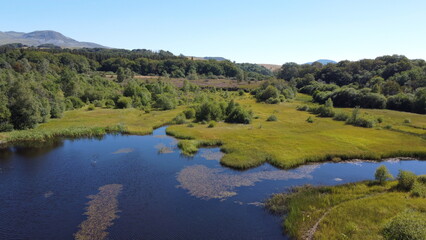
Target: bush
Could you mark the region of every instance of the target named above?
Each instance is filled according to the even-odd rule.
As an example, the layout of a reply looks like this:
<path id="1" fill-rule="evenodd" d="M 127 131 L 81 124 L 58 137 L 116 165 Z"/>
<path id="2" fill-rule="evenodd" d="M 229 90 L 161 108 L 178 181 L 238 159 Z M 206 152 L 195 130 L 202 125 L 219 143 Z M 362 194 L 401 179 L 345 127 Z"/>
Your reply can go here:
<path id="1" fill-rule="evenodd" d="M 295 108 L 299 111 L 309 111 L 309 107 L 306 105 L 302 105 L 304 106 L 298 106 Z"/>
<path id="2" fill-rule="evenodd" d="M 399 214 L 389 222 L 385 226 L 382 232 L 383 237 L 387 240 L 422 240 L 426 239 L 426 214 L 415 211 L 406 211 Z"/>
<path id="3" fill-rule="evenodd" d="M 412 196 L 417 197 L 419 197 L 426 198 L 426 184 L 420 182 L 420 181 L 416 181 L 418 182 L 415 182 L 412 190 Z"/>
<path id="4" fill-rule="evenodd" d="M 345 113 L 341 112 L 336 114 L 335 115 L 333 118 L 333 120 L 340 121 L 347 121 L 347 120 L 349 117 L 349 115 Z"/>
<path id="5" fill-rule="evenodd" d="M 222 120 L 224 116 L 224 110 L 219 103 L 211 101 L 206 101 L 197 107 L 195 116 L 197 121 L 201 122 L 202 121 L 209 121 L 213 120 L 218 121 Z"/>
<path id="6" fill-rule="evenodd" d="M 183 112 L 186 118 L 187 119 L 191 119 L 195 117 L 195 109 L 191 108 L 190 108 L 188 109 L 187 109 Z"/>
<path id="7" fill-rule="evenodd" d="M 412 122 L 411 121 L 410 119 L 404 119 L 404 123 L 408 124 Z"/>
<path id="8" fill-rule="evenodd" d="M 349 123 L 352 124 L 352 125 L 366 128 L 370 128 L 374 127 L 375 123 L 375 121 L 374 120 L 361 117 L 360 117 L 354 122 Z"/>
<path id="9" fill-rule="evenodd" d="M 111 99 L 107 99 L 105 102 L 105 107 L 108 108 L 114 108 L 115 106 L 115 102 Z"/>
<path id="10" fill-rule="evenodd" d="M 132 99 L 129 97 L 120 97 L 117 101 L 117 107 L 122 109 L 129 108 L 132 106 Z"/>
<path id="11" fill-rule="evenodd" d="M 77 97 L 71 96 L 66 98 L 66 104 L 67 110 L 76 109 L 78 109 L 84 106 L 85 105 L 83 101 L 79 98 Z"/>
<path id="12" fill-rule="evenodd" d="M 376 169 L 375 176 L 375 180 L 378 181 L 379 184 L 384 184 L 388 179 L 392 179 L 393 177 L 389 172 L 386 166 L 382 165 Z"/>
<path id="13" fill-rule="evenodd" d="M 309 123 L 313 123 L 314 121 L 314 119 L 310 116 L 305 120 Z"/>
<path id="14" fill-rule="evenodd" d="M 336 114 L 335 113 L 332 107 L 328 107 L 324 105 L 320 106 L 320 107 L 316 109 L 316 111 L 319 117 L 332 117 Z"/>
<path id="15" fill-rule="evenodd" d="M 173 117 L 172 123 L 175 124 L 184 124 L 186 120 L 186 118 L 184 114 L 182 113 L 178 114 L 174 119 Z"/>
<path id="16" fill-rule="evenodd" d="M 88 111 L 92 111 L 95 110 L 95 105 L 93 104 L 89 104 L 87 109 Z"/>
<path id="17" fill-rule="evenodd" d="M 176 104 L 177 105 L 175 97 L 170 95 L 171 94 L 161 94 L 159 95 L 158 95 L 155 103 L 155 107 L 160 109 L 163 110 L 170 110 L 176 108 Z"/>
<path id="18" fill-rule="evenodd" d="M 406 171 L 400 170 L 397 178 L 398 182 L 398 183 L 397 187 L 401 190 L 408 191 L 412 190 L 413 187 L 417 177 L 415 174 L 409 171 Z"/>
<path id="19" fill-rule="evenodd" d="M 95 100 L 93 104 L 94 104 L 95 107 L 104 107 L 105 105 L 104 101 L 100 100 Z"/>
<path id="20" fill-rule="evenodd" d="M 190 123 L 186 126 L 192 128 L 195 126 L 191 123 Z"/>
<path id="21" fill-rule="evenodd" d="M 426 184 L 426 175 L 421 175 L 417 177 L 417 181 L 423 184 Z"/>
<path id="22" fill-rule="evenodd" d="M 270 115 L 267 119 L 266 121 L 277 121 L 277 117 L 274 115 Z"/>
<path id="23" fill-rule="evenodd" d="M 225 122 L 230 123 L 240 123 L 247 124 L 251 123 L 252 119 L 252 114 L 251 112 L 246 110 L 240 106 L 238 105 L 234 107 L 234 108 L 225 119 Z"/>
<path id="24" fill-rule="evenodd" d="M 239 96 L 243 96 L 244 94 L 244 90 L 241 89 L 240 88 L 238 92 Z"/>
<path id="25" fill-rule="evenodd" d="M 211 121 L 208 126 L 208 128 L 212 128 L 216 126 L 216 122 L 212 121 Z"/>

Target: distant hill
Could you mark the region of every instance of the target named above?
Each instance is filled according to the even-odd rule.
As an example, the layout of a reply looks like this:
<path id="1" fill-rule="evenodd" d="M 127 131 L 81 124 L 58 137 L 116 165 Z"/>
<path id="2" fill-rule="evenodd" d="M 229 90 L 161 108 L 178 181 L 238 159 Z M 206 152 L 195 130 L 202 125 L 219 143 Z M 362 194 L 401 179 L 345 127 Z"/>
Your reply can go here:
<path id="1" fill-rule="evenodd" d="M 221 57 L 205 57 L 202 59 L 207 60 L 211 60 L 224 61 L 228 59 Z"/>
<path id="2" fill-rule="evenodd" d="M 71 38 L 67 37 L 62 34 L 58 32 L 47 30 L 49 31 L 36 31 L 28 33 L 8 31 L 6 32 L 0 32 L 0 45 L 15 43 L 20 43 L 29 46 L 41 46 L 39 45 L 48 46 L 58 46 L 64 48 L 108 48 L 99 44 L 88 42 L 80 42 Z"/>
<path id="3" fill-rule="evenodd" d="M 273 72 L 278 70 L 280 69 L 282 65 L 270 64 L 257 64 L 264 67 L 268 69 Z"/>
<path id="4" fill-rule="evenodd" d="M 315 62 L 318 62 L 324 65 L 326 65 L 330 63 L 334 64 L 338 63 L 336 61 L 325 59 L 320 59 L 318 60 L 313 62 L 309 62 L 305 64 L 311 64 Z"/>

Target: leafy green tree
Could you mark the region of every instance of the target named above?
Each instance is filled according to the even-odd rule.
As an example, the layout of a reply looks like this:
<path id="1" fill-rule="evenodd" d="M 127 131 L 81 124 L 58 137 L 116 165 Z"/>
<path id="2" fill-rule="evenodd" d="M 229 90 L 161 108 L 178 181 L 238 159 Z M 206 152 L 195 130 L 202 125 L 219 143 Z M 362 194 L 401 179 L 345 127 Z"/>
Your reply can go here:
<path id="1" fill-rule="evenodd" d="M 384 165 L 380 165 L 376 170 L 375 175 L 375 179 L 379 184 L 383 184 L 389 179 L 393 179 L 393 177 L 389 172 L 386 166 Z"/>
<path id="2" fill-rule="evenodd" d="M 39 103 L 37 98 L 35 98 L 33 93 L 30 88 L 21 81 L 17 81 L 9 90 L 9 107 L 11 114 L 10 118 L 13 125 L 15 129 L 26 129 L 35 127 L 37 123 L 41 123 L 43 119 L 40 112 Z"/>

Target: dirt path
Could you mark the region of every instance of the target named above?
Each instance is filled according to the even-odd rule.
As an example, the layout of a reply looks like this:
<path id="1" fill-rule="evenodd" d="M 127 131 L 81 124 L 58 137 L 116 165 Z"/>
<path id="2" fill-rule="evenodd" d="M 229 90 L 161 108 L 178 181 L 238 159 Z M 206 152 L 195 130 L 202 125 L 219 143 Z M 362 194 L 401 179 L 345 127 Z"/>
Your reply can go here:
<path id="1" fill-rule="evenodd" d="M 342 202 L 328 209 L 317 221 L 306 233 L 303 238 L 304 239 L 309 240 L 313 240 L 314 235 L 319 225 L 322 221 L 329 213 L 331 211 L 336 208 L 342 204 L 347 202 L 350 201 L 359 200 L 367 198 L 376 196 L 384 193 L 375 193 L 377 194 L 372 194 L 365 196 L 357 198 Z"/>

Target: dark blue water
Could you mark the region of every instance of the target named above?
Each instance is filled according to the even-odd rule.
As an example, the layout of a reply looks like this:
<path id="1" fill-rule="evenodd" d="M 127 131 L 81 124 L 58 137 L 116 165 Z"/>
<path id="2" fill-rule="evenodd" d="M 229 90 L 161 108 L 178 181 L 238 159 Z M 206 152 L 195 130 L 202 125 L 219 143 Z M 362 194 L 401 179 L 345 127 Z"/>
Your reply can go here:
<path id="1" fill-rule="evenodd" d="M 203 149 L 193 158 L 182 156 L 176 146 L 176 142 L 173 138 L 165 136 L 165 128 L 159 128 L 151 136 L 134 136 L 108 135 L 101 139 L 60 140 L 35 147 L 15 147 L 0 151 L 0 239 L 74 239 L 74 233 L 79 232 L 79 225 L 88 218 L 84 214 L 88 200 L 87 196 L 97 194 L 100 187 L 110 184 L 120 184 L 124 187 L 118 197 L 118 217 L 107 230 L 109 239 L 286 239 L 282 233 L 280 217 L 269 214 L 260 203 L 272 194 L 284 191 L 293 186 L 306 184 L 321 185 L 332 185 L 368 179 L 372 179 L 375 169 L 381 164 L 385 164 L 395 176 L 399 169 L 409 170 L 419 174 L 426 174 L 426 162 L 412 160 L 406 161 L 347 163 L 328 163 L 306 166 L 288 171 L 280 170 L 268 165 L 245 171 L 237 171 L 222 167 L 218 161 L 210 159 L 218 156 L 219 148 Z"/>

